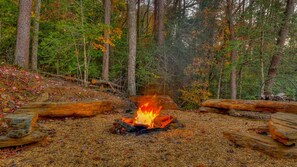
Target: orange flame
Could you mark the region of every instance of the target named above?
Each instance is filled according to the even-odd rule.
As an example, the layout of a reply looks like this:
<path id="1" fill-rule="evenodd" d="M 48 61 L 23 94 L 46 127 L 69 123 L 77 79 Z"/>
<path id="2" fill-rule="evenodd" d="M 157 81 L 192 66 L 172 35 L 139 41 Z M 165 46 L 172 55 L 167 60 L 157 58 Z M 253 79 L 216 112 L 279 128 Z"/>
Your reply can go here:
<path id="1" fill-rule="evenodd" d="M 155 118 L 159 116 L 160 115 L 160 111 L 162 107 L 158 107 L 155 105 L 148 103 L 144 103 L 146 104 L 141 105 L 136 112 L 134 119 L 134 124 L 138 124 L 148 126 L 148 128 L 153 128 L 154 126 L 154 122 Z"/>

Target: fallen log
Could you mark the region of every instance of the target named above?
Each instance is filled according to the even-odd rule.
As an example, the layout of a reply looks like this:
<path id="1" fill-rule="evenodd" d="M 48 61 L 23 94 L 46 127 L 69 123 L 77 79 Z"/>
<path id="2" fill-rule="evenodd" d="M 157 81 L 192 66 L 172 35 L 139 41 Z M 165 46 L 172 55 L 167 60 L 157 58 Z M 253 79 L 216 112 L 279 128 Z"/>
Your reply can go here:
<path id="1" fill-rule="evenodd" d="M 264 135 L 268 135 L 269 131 L 268 126 L 260 126 L 255 128 L 250 128 L 247 130 L 251 131 L 255 132 L 255 133 Z"/>
<path id="2" fill-rule="evenodd" d="M 119 85 L 108 81 L 95 79 L 91 79 L 91 82 L 90 83 L 94 85 L 107 85 L 113 89 L 115 88 L 118 89 L 122 89 L 123 87 Z"/>
<path id="3" fill-rule="evenodd" d="M 26 136 L 19 138 L 11 138 L 7 136 L 0 136 L 0 148 L 16 146 L 19 146 L 34 143 L 41 141 L 45 138 L 46 138 L 47 134 L 47 133 L 44 129 L 35 127 L 34 131 Z"/>
<path id="4" fill-rule="evenodd" d="M 275 141 L 269 137 L 264 135 L 254 134 L 248 134 L 229 132 L 223 132 L 225 138 L 226 138 L 237 145 L 244 147 L 251 148 L 251 149 L 256 150 L 277 158 L 297 158 L 297 147 L 290 147 L 282 145 L 282 144 Z"/>
<path id="5" fill-rule="evenodd" d="M 6 115 L 2 118 L 0 118 L 1 128 L 1 135 L 4 135 L 10 138 L 20 138 L 29 135 L 33 130 L 35 125 L 38 118 L 38 114 L 33 112 L 28 112 L 24 113 L 15 113 Z"/>
<path id="6" fill-rule="evenodd" d="M 123 89 L 123 87 L 119 85 L 108 81 L 95 79 L 91 79 L 90 81 L 86 81 L 87 86 L 88 85 L 92 84 L 90 85 L 95 85 L 99 86 L 104 85 L 110 87 L 114 92 L 118 92 L 116 91 Z M 53 77 L 64 79 L 64 80 L 73 82 L 77 82 L 81 84 L 85 84 L 84 80 L 79 79 L 74 77 L 67 76 L 54 74 L 44 72 L 40 72 L 41 74 L 46 75 Z M 116 89 L 118 90 L 115 90 Z"/>
<path id="7" fill-rule="evenodd" d="M 270 133 L 272 138 L 279 142 L 284 144 L 285 145 L 293 145 L 297 143 L 297 116 L 296 114 L 286 113 L 279 113 L 281 112 L 273 114 L 272 113 L 271 119 L 270 119 L 268 124 L 269 130 Z"/>
<path id="8" fill-rule="evenodd" d="M 246 111 L 230 109 L 231 110 L 225 109 L 216 108 L 206 107 L 201 107 L 200 106 L 199 111 L 204 112 L 217 113 L 221 114 L 225 114 L 236 117 L 242 117 L 252 119 L 269 120 L 271 113 L 267 113 L 252 111 Z"/>
<path id="9" fill-rule="evenodd" d="M 269 112 L 273 113 L 277 112 L 296 113 L 297 113 L 297 102 L 291 102 L 293 101 L 287 102 L 274 101 L 258 100 L 241 100 L 221 99 L 210 99 L 212 100 L 207 100 L 202 103 L 203 108 L 204 107 L 209 107 L 225 109 L 231 109 L 249 111 Z"/>
<path id="10" fill-rule="evenodd" d="M 269 120 L 269 119 L 271 115 L 271 113 L 256 112 L 254 111 L 244 111 L 231 109 L 227 111 L 226 111 L 229 115 L 237 117 L 243 117 L 251 119 Z"/>
<path id="11" fill-rule="evenodd" d="M 40 72 L 40 74 L 42 74 L 46 76 L 54 77 L 63 79 L 67 81 L 75 82 L 84 83 L 84 81 L 80 79 L 74 77 L 62 75 L 55 74 L 44 72 Z M 88 80 L 87 83 L 89 83 Z"/>
<path id="12" fill-rule="evenodd" d="M 114 109 L 115 108 L 115 104 L 113 102 L 105 100 L 99 100 L 95 101 L 75 102 L 62 102 L 58 103 L 52 102 L 38 102 L 30 103 L 21 107 L 21 108 L 16 111 L 21 112 L 34 112 L 38 113 L 39 116 L 44 117 L 64 117 L 69 116 L 86 117 L 93 116 L 103 112 L 110 111 Z"/>
<path id="13" fill-rule="evenodd" d="M 209 107 L 199 107 L 199 111 L 202 112 L 217 113 L 223 113 L 221 114 L 226 113 L 227 110 L 225 109 L 221 109 Z"/>

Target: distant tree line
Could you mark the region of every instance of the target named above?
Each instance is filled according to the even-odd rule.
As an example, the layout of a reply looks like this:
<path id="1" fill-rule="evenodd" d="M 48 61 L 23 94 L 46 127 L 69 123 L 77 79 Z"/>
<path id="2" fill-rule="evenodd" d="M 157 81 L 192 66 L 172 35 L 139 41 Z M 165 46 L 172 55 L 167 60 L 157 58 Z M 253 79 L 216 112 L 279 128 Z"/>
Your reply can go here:
<path id="1" fill-rule="evenodd" d="M 297 68 L 297 23 L 296 0 L 163 0 L 104 0 L 100 1 L 86 0 L 75 1 L 71 0 L 55 0 L 51 1 L 31 0 L 10 0 L 0 2 L 0 59 L 34 71 L 44 71 L 57 74 L 71 75 L 87 83 L 89 78 L 97 78 L 116 83 L 127 88 L 128 95 L 143 94 L 167 94 L 173 96 L 183 107 L 195 107 L 208 98 L 257 99 L 261 98 L 270 99 L 278 93 L 283 93 L 292 98 L 297 98 Z"/>

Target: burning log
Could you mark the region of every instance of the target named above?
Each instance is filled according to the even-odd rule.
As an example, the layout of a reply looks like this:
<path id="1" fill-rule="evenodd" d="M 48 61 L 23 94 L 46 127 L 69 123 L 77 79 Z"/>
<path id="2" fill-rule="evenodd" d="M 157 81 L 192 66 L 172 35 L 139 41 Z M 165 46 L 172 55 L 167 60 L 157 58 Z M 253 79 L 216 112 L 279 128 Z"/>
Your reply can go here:
<path id="1" fill-rule="evenodd" d="M 152 128 L 147 125 L 143 124 L 135 124 L 134 122 L 134 118 L 128 118 L 116 119 L 114 123 L 112 128 L 110 129 L 111 133 L 118 134 L 124 134 L 128 132 L 128 133 L 135 132 L 136 136 L 137 135 L 143 134 L 155 131 L 166 130 L 170 125 L 170 123 L 175 121 L 175 119 L 173 117 L 169 116 L 160 116 L 162 117 L 157 117 L 154 121 L 154 127 Z"/>
<path id="2" fill-rule="evenodd" d="M 112 133 L 120 134 L 124 134 L 127 132 L 135 132 L 137 136 L 138 135 L 150 132 L 152 131 L 167 130 L 168 126 L 175 120 L 174 118 L 168 115 L 166 116 L 160 116 L 160 112 L 163 106 L 159 106 L 155 98 L 151 98 L 147 101 L 144 101 L 137 109 L 133 118 L 123 118 L 115 120 L 114 127 L 110 129 Z"/>
<path id="3" fill-rule="evenodd" d="M 132 127 L 129 120 L 129 123 L 126 122 L 122 120 L 116 119 L 115 122 L 114 126 L 115 125 L 120 124 L 118 125 L 122 126 L 123 129 L 124 127 L 125 132 L 135 132 L 136 130 L 136 129 L 133 125 Z M 131 123 L 133 123 L 132 121 Z"/>
<path id="4" fill-rule="evenodd" d="M 274 113 L 277 112 L 296 113 L 297 115 L 297 102 L 287 102 L 275 101 L 255 100 L 240 100 L 220 99 L 210 99 L 212 100 L 207 100 L 201 104 L 204 107 L 209 107 L 223 109 L 230 109 L 248 111 L 268 112 Z"/>

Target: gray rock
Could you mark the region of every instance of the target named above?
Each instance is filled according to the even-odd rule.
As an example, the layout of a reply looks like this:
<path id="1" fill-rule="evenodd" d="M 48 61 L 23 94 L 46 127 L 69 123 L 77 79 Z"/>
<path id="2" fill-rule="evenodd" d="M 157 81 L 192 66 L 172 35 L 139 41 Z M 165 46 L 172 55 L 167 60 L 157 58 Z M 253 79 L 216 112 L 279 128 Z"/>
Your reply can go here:
<path id="1" fill-rule="evenodd" d="M 7 126 L 7 130 L 8 128 L 7 134 L 3 134 L 10 138 L 20 138 L 29 135 L 33 130 L 35 125 L 38 118 L 38 114 L 33 112 L 27 112 L 25 113 L 17 113 L 9 114 L 2 118 L 1 118 L 0 122 L 5 122 Z"/>

